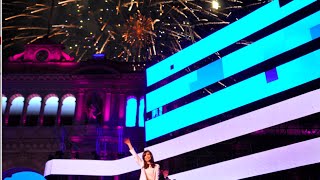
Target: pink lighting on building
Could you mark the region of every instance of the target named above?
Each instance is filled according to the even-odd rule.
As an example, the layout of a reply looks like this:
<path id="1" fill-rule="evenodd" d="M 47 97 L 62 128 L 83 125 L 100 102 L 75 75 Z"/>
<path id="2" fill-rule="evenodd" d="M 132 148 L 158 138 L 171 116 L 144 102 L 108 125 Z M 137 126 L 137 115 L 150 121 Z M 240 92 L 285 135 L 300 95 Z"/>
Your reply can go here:
<path id="1" fill-rule="evenodd" d="M 125 102 L 126 104 L 125 99 L 125 94 L 120 94 L 119 97 L 119 112 L 118 117 L 120 122 L 121 121 L 120 125 L 121 124 L 122 126 L 125 119 Z"/>
<path id="2" fill-rule="evenodd" d="M 73 142 L 78 143 L 82 141 L 82 139 L 78 136 L 74 136 L 70 137 L 70 140 Z"/>
<path id="3" fill-rule="evenodd" d="M 105 99 L 104 115 L 103 118 L 104 118 L 104 122 L 109 122 L 110 118 L 110 114 L 111 102 L 111 94 L 109 93 L 107 93 Z"/>

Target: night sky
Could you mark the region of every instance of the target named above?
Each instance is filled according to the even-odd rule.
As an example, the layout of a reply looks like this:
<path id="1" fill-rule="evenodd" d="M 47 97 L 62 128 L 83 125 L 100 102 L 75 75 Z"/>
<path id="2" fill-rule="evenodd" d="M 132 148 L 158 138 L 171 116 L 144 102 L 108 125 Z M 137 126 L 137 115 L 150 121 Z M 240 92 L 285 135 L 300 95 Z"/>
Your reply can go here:
<path id="1" fill-rule="evenodd" d="M 8 57 L 23 51 L 25 44 L 34 42 L 34 41 L 47 35 L 54 41 L 65 45 L 65 51 L 70 55 L 75 57 L 77 61 L 86 61 L 90 60 L 93 54 L 100 53 L 105 54 L 107 60 L 118 61 L 135 62 L 158 61 L 163 59 L 198 41 L 260 7 L 268 2 L 260 0 L 177 0 L 172 1 L 164 0 L 55 0 L 51 1 L 45 0 L 23 0 L 19 1 L 3 0 L 3 58 L 5 62 Z M 241 45 L 251 44 L 246 42 Z"/>

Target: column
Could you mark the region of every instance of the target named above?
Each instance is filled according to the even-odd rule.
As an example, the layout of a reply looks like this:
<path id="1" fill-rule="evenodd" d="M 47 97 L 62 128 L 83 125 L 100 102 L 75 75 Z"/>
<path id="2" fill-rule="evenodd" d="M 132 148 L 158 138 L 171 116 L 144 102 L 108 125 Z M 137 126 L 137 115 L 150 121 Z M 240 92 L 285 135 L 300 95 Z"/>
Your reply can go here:
<path id="1" fill-rule="evenodd" d="M 105 124 L 110 121 L 111 105 L 111 93 L 106 93 L 105 99 L 104 100 L 103 115 L 103 120 L 104 120 L 103 124 Z"/>
<path id="2" fill-rule="evenodd" d="M 117 125 L 117 122 L 116 121 L 118 117 L 118 100 L 117 102 L 118 97 L 117 94 L 113 94 L 115 93 L 111 94 L 110 109 L 110 117 L 109 124 L 115 126 Z"/>
<path id="3" fill-rule="evenodd" d="M 24 102 L 23 108 L 22 112 L 20 125 L 25 126 L 26 124 L 27 110 L 29 103 L 29 99 L 26 99 L 25 97 Z"/>
<path id="4" fill-rule="evenodd" d="M 124 94 L 119 94 L 119 106 L 118 121 L 118 126 L 125 126 L 125 121 L 126 105 L 126 95 Z"/>
<path id="5" fill-rule="evenodd" d="M 45 101 L 46 101 L 42 95 L 41 97 L 41 105 L 39 115 L 38 125 L 41 126 L 43 125 L 44 113 L 44 111 L 46 103 Z"/>
<path id="6" fill-rule="evenodd" d="M 74 117 L 75 122 L 74 122 L 76 125 L 83 124 L 85 123 L 80 121 L 84 119 L 81 119 L 83 114 L 84 106 L 84 97 L 85 93 L 80 91 L 81 92 L 78 92 L 76 99 L 76 103 L 75 118 Z"/>
<path id="7" fill-rule="evenodd" d="M 61 116 L 62 102 L 63 101 L 60 95 L 58 102 L 58 108 L 56 117 L 56 121 L 55 126 L 60 126 L 61 122 Z"/>
<path id="8" fill-rule="evenodd" d="M 119 126 L 117 127 L 118 141 L 118 154 L 120 154 L 122 156 L 124 152 L 123 147 L 124 143 L 123 142 L 123 126 Z M 120 158 L 122 158 L 121 156 Z"/>
<path id="9" fill-rule="evenodd" d="M 10 109 L 12 104 L 10 100 L 9 102 L 10 98 L 9 100 L 8 98 L 7 103 L 4 116 L 5 123 L 6 127 L 8 124 Z"/>

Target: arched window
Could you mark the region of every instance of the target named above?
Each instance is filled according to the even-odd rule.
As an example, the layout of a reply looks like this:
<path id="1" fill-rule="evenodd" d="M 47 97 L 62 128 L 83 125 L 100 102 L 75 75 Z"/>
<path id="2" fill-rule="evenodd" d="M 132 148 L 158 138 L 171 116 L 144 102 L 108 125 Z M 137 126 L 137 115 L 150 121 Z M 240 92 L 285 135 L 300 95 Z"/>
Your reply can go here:
<path id="1" fill-rule="evenodd" d="M 47 99 L 46 104 L 44 110 L 44 120 L 43 125 L 46 126 L 50 126 L 54 125 L 56 120 L 58 107 L 58 102 L 59 98 L 54 96 Z"/>
<path id="2" fill-rule="evenodd" d="M 137 106 L 137 101 L 136 97 L 132 96 L 130 96 L 127 98 L 126 109 L 126 127 L 134 127 L 136 124 Z"/>
<path id="3" fill-rule="evenodd" d="M 2 103 L 1 101 L 2 107 L 2 120 L 4 120 L 5 108 L 6 110 L 7 102 L 7 97 L 6 97 L 2 95 L 2 100 L 1 98 Z"/>
<path id="4" fill-rule="evenodd" d="M 27 110 L 26 125 L 29 126 L 36 126 L 38 122 L 39 116 L 41 105 L 41 97 L 33 97 L 29 102 L 29 104 Z"/>
<path id="5" fill-rule="evenodd" d="M 9 117 L 8 126 L 18 126 L 20 123 L 21 118 L 23 109 L 24 102 L 25 98 L 21 96 L 17 96 L 12 102 L 12 104 L 10 108 Z"/>
<path id="6" fill-rule="evenodd" d="M 144 97 L 141 97 L 139 103 L 139 116 L 138 123 L 139 127 L 144 127 L 144 114 L 145 104 Z"/>
<path id="7" fill-rule="evenodd" d="M 73 120 L 75 112 L 76 100 L 76 98 L 72 96 L 68 96 L 70 97 L 65 98 L 62 103 L 61 116 L 61 124 L 64 125 L 72 125 Z"/>

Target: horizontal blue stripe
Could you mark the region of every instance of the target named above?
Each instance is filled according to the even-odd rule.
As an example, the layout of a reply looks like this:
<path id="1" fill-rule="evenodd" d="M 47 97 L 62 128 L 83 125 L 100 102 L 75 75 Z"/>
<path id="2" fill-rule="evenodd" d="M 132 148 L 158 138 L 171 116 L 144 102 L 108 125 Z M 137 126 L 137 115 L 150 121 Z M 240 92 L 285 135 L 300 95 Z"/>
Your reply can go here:
<path id="1" fill-rule="evenodd" d="M 147 87 L 179 71 L 224 48 L 229 46 L 238 41 L 268 26 L 306 6 L 316 1 L 317 0 L 295 0 L 291 2 L 285 6 L 280 8 L 278 0 L 275 0 L 262 7 L 237 21 L 216 32 L 194 44 L 186 48 L 162 61 L 152 66 L 146 70 L 147 78 Z M 173 69 L 169 68 L 173 65 Z"/>
<path id="2" fill-rule="evenodd" d="M 291 25 L 247 46 L 232 53 L 212 63 L 182 77 L 162 87 L 151 92 L 146 95 L 146 111 L 148 112 L 171 102 L 207 86 L 244 70 L 267 60 L 268 59 L 308 42 L 320 36 L 320 31 L 315 31 L 314 29 L 319 26 L 320 12 L 319 11 Z M 179 87 L 179 90 L 174 91 L 172 90 Z"/>
<path id="3" fill-rule="evenodd" d="M 267 97 L 292 88 L 311 81 L 320 77 L 320 69 L 319 71 L 320 63 L 320 49 L 309 54 L 277 67 L 278 80 L 268 83 L 266 80 L 265 73 L 262 73 L 224 89 L 174 110 L 150 120 L 146 122 L 146 141 L 148 141 L 196 123 L 223 113 Z"/>

